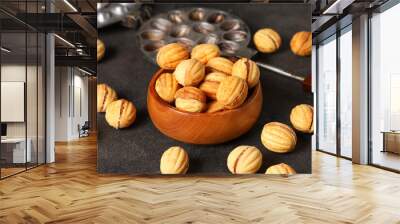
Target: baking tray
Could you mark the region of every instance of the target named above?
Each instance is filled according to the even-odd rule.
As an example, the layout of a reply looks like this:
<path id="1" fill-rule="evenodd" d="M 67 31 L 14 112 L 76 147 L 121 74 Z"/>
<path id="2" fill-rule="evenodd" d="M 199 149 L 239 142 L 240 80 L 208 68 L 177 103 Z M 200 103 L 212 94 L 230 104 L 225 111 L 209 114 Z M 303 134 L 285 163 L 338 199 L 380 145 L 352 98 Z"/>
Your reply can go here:
<path id="1" fill-rule="evenodd" d="M 218 45 L 222 55 L 234 55 L 242 49 L 247 48 L 251 38 L 249 27 L 238 17 L 225 11 L 211 8 L 196 7 L 194 8 L 188 8 L 176 9 L 156 15 L 148 21 L 142 25 L 137 35 L 139 46 L 143 53 L 151 62 L 155 63 L 156 55 L 159 48 L 167 44 L 177 42 L 186 46 L 189 50 L 197 44 L 210 43 Z"/>
<path id="2" fill-rule="evenodd" d="M 261 82 L 263 90 L 263 108 L 259 120 L 248 133 L 232 141 L 223 144 L 203 146 L 187 144 L 176 141 L 165 136 L 156 129 L 152 123 L 147 112 L 146 98 L 148 84 L 152 76 L 158 69 L 154 64 L 146 60 L 137 42 L 137 31 L 116 26 L 103 28 L 99 33 L 100 38 L 107 44 L 106 56 L 98 65 L 98 83 L 106 83 L 115 88 L 120 97 L 133 101 L 137 108 L 137 120 L 129 129 L 116 130 L 107 125 L 104 118 L 104 114 L 98 114 L 98 145 L 97 168 L 99 173 L 150 174 L 159 174 L 159 161 L 162 154 L 168 147 L 177 145 L 185 148 L 190 156 L 190 167 L 187 175 L 230 175 L 226 165 L 226 159 L 230 151 L 238 145 L 254 145 L 263 152 L 263 164 L 259 172 L 263 174 L 268 166 L 283 162 L 291 165 L 299 173 L 311 173 L 311 135 L 298 133 L 298 141 L 295 151 L 287 154 L 279 154 L 271 152 L 265 149 L 260 140 L 260 135 L 263 125 L 268 122 L 277 121 L 289 124 L 289 115 L 291 108 L 300 103 L 313 104 L 313 98 L 311 94 L 304 93 L 301 83 L 274 74 L 261 68 Z M 307 4 L 255 4 L 160 4 L 154 5 L 153 14 L 164 13 L 171 10 L 190 7 L 208 7 L 226 11 L 241 18 L 249 27 L 252 34 L 260 28 L 269 27 L 273 28 L 279 32 L 283 40 L 282 48 L 276 54 L 258 54 L 255 59 L 304 76 L 311 74 L 311 58 L 295 56 L 291 53 L 289 45 L 290 39 L 296 31 L 311 29 L 311 7 Z M 250 43 L 249 47 L 255 47 Z"/>

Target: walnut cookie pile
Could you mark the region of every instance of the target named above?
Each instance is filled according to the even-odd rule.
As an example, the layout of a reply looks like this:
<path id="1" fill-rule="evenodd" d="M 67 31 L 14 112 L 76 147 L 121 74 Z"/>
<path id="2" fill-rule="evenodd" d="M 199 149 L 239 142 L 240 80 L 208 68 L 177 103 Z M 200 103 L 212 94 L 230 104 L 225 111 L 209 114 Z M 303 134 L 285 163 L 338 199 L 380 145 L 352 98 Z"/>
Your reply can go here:
<path id="1" fill-rule="evenodd" d="M 133 103 L 125 99 L 118 99 L 116 91 L 106 84 L 97 84 L 97 112 L 105 112 L 105 118 L 108 124 L 112 127 L 116 129 L 126 128 L 133 124 L 136 118 L 136 108 Z"/>
<path id="2" fill-rule="evenodd" d="M 202 44 L 195 46 L 190 53 L 184 45 L 177 43 L 171 43 L 160 48 L 157 55 L 157 64 L 168 72 L 161 74 L 156 81 L 155 89 L 160 98 L 166 102 L 174 105 L 179 110 L 187 112 L 197 113 L 204 112 L 209 113 L 238 108 L 244 103 L 248 96 L 248 91 L 259 83 L 260 71 L 256 63 L 246 58 L 242 58 L 235 62 L 220 56 L 220 50 L 216 44 Z"/>

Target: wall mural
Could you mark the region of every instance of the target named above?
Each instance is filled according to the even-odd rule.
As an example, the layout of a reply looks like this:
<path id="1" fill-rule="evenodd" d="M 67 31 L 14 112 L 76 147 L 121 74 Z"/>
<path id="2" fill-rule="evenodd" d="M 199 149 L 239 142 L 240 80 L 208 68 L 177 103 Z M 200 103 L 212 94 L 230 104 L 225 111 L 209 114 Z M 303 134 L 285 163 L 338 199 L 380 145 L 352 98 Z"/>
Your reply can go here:
<path id="1" fill-rule="evenodd" d="M 99 173 L 218 175 L 268 173 L 277 174 L 311 173 L 311 136 L 314 130 L 311 84 L 311 51 L 312 39 L 310 31 L 311 12 L 309 4 L 164 4 L 145 5 L 152 10 L 150 17 L 137 28 L 122 28 L 116 21 L 115 8 L 122 7 L 130 11 L 130 6 L 114 3 L 102 5 L 98 12 L 99 39 L 97 43 L 98 75 L 97 100 L 98 120 L 98 169 Z"/>

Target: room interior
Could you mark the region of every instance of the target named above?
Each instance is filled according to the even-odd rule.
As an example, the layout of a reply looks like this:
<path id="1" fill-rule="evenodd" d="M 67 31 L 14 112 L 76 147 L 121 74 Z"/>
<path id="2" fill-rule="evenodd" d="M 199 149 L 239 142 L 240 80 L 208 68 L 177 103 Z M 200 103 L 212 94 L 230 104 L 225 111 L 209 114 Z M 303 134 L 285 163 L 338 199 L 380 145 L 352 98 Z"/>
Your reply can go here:
<path id="1" fill-rule="evenodd" d="M 398 151 L 399 124 L 398 119 L 398 103 L 395 96 L 399 94 L 397 72 L 399 68 L 393 61 L 393 55 L 397 48 L 390 44 L 394 40 L 390 39 L 399 35 L 397 31 L 392 30 L 393 22 L 399 19 L 398 11 L 400 7 L 397 5 L 387 10 L 381 9 L 370 13 L 369 24 L 369 41 L 366 46 L 366 54 L 370 55 L 367 61 L 367 70 L 370 81 L 364 84 L 368 112 L 366 116 L 366 137 L 370 143 L 368 149 L 367 164 L 396 171 L 400 163 Z M 341 29 L 331 32 L 329 36 L 321 40 L 315 41 L 314 54 L 316 59 L 314 64 L 317 77 L 317 89 L 316 98 L 318 126 L 318 133 L 316 137 L 316 149 L 325 152 L 336 155 L 343 158 L 352 160 L 354 153 L 352 134 L 355 113 L 352 111 L 354 96 L 353 88 L 358 87 L 351 83 L 361 81 L 354 78 L 354 59 L 355 55 L 352 51 L 355 43 L 354 36 L 354 23 L 348 23 L 344 17 Z M 323 32 L 329 33 L 329 29 Z"/>
<path id="2" fill-rule="evenodd" d="M 270 223 L 398 223 L 400 219 L 398 197 L 400 165 L 400 102 L 397 97 L 400 93 L 400 65 L 398 59 L 400 32 L 396 27 L 400 17 L 400 3 L 395 0 L 301 0 L 288 2 L 302 4 L 311 4 L 313 43 L 312 66 L 312 90 L 314 94 L 314 109 L 315 128 L 312 147 L 312 175 L 276 176 L 245 176 L 238 178 L 199 177 L 181 178 L 98 174 L 96 169 L 97 149 L 97 127 L 96 96 L 97 72 L 94 45 L 97 34 L 96 2 L 108 3 L 113 1 L 78 1 L 74 0 L 52 1 L 18 1 L 6 0 L 0 2 L 0 71 L 1 91 L 0 200 L 0 223 L 14 223 L 29 220 L 35 223 L 54 222 L 67 222 L 76 223 L 88 221 L 103 223 L 130 221 L 140 223 L 187 223 L 196 222 L 247 223 L 251 222 Z M 135 16 L 120 23 L 118 29 L 135 29 Z"/>
<path id="3" fill-rule="evenodd" d="M 43 73 L 43 67 L 44 59 L 40 56 L 44 49 L 44 35 L 30 30 L 26 32 L 19 32 L 1 33 L 1 43 L 8 43 L 6 49 L 10 49 L 9 52 L 3 50 L 1 58 L 2 63 L 1 70 L 1 94 L 2 98 L 1 105 L 2 145 L 2 163 L 1 170 L 2 176 L 8 176 L 37 166 L 45 162 L 44 133 L 45 124 L 44 111 L 45 77 Z"/>
<path id="4" fill-rule="evenodd" d="M 1 132 L 2 139 L 1 150 L 1 179 L 5 178 L 55 160 L 48 148 L 55 142 L 77 139 L 83 134 L 87 135 L 89 129 L 95 130 L 95 113 L 90 113 L 94 105 L 89 103 L 89 97 L 94 97 L 93 92 L 96 81 L 94 74 L 95 64 L 90 56 L 90 51 L 94 51 L 85 38 L 83 29 L 71 20 L 65 21 L 73 24 L 60 26 L 65 19 L 58 17 L 54 17 L 54 24 L 49 25 L 45 23 L 46 18 L 38 18 L 51 10 L 55 13 L 62 11 L 67 12 L 77 10 L 64 3 L 40 1 L 2 1 L 0 16 L 2 21 L 1 26 Z M 50 71 L 57 74 L 54 78 L 54 89 L 52 93 L 54 108 L 51 112 L 54 116 L 54 121 L 49 121 L 46 108 L 49 108 L 49 87 L 48 80 Z M 85 2 L 78 6 L 88 12 L 88 19 L 95 9 L 92 4 Z M 50 122 L 54 125 L 54 133 L 50 144 L 47 127 Z M 51 47 L 46 32 L 56 32 L 52 38 Z M 55 59 L 49 61 L 49 57 L 55 57 Z M 38 17 L 28 18 L 34 14 Z M 74 39 L 68 41 L 66 36 Z"/>

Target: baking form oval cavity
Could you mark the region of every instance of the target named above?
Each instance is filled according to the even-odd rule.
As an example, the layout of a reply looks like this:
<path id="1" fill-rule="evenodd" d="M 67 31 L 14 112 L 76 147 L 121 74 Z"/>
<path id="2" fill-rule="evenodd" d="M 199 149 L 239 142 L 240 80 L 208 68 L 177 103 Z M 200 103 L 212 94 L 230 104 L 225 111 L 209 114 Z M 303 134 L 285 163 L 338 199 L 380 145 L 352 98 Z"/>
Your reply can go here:
<path id="1" fill-rule="evenodd" d="M 159 14 L 155 16 L 142 25 L 138 33 L 140 48 L 145 55 L 149 59 L 154 63 L 158 49 L 167 44 L 177 42 L 184 44 L 190 49 L 197 44 L 208 43 L 212 43 L 218 45 L 223 55 L 235 55 L 241 48 L 246 48 L 251 39 L 251 34 L 248 26 L 238 17 L 224 11 L 208 8 L 183 8 L 185 9 L 173 10 L 165 13 Z"/>

